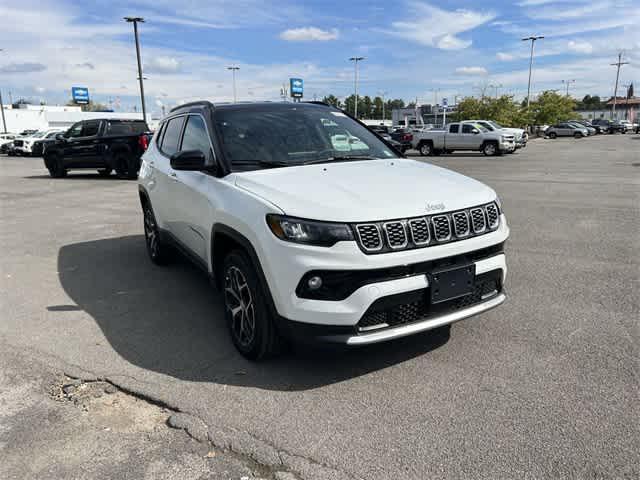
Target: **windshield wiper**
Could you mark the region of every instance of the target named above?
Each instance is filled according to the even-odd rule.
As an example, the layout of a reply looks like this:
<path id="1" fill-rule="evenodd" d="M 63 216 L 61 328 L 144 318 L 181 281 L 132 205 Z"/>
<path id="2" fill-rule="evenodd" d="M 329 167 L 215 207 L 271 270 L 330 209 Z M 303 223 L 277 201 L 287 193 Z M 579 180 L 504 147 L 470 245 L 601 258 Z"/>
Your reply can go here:
<path id="1" fill-rule="evenodd" d="M 239 160 L 237 161 L 232 161 L 232 165 L 258 165 L 263 166 L 268 168 L 285 167 L 295 165 L 294 163 L 283 161 L 256 160 Z"/>
<path id="2" fill-rule="evenodd" d="M 310 160 L 302 163 L 302 165 L 306 165 L 326 163 L 347 161 L 374 160 L 378 158 L 366 155 L 344 155 L 342 156 L 337 156 L 320 159 Z"/>

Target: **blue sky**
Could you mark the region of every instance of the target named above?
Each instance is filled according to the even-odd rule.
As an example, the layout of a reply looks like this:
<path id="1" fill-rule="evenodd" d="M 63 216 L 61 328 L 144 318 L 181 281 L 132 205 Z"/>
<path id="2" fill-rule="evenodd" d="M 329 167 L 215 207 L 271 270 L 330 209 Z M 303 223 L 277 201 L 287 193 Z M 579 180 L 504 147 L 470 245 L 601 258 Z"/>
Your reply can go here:
<path id="1" fill-rule="evenodd" d="M 289 0 L 105 0 L 101 1 L 45 0 L 5 0 L 0 7 L 3 27 L 0 36 L 0 86 L 6 98 L 24 96 L 53 103 L 66 101 L 71 85 L 88 86 L 94 98 L 128 110 L 137 101 L 136 70 L 131 27 L 121 20 L 124 15 L 140 15 L 148 21 L 140 27 L 148 106 L 152 110 L 201 97 L 223 102 L 232 99 L 231 73 L 224 67 L 233 64 L 241 67 L 237 77 L 240 100 L 278 99 L 280 85 L 293 75 L 304 78 L 307 98 L 333 93 L 343 98 L 353 92 L 353 66 L 347 59 L 355 55 L 367 57 L 361 64 L 361 94 L 375 95 L 384 90 L 388 96 L 428 103 L 437 98 L 495 93 L 495 88 L 521 98 L 526 92 L 529 46 L 519 38 L 533 34 L 546 35 L 537 45 L 532 91 L 564 88 L 563 80 L 570 80 L 573 95 L 595 94 L 611 96 L 616 71 L 611 65 L 620 49 L 631 64 L 622 68 L 621 85 L 640 79 L 640 2 L 628 0 L 601 0 L 594 2 L 567 0 L 462 1 L 372 0 L 333 0 L 296 2 Z"/>

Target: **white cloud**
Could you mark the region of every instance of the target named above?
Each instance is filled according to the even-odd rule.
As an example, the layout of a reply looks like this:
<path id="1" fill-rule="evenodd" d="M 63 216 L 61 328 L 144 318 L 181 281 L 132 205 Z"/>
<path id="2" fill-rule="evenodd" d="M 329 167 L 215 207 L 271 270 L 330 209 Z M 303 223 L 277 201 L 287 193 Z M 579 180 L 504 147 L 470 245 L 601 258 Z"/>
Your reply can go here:
<path id="1" fill-rule="evenodd" d="M 144 69 L 143 69 L 145 73 L 174 73 L 178 72 L 181 68 L 181 64 L 175 57 L 165 56 L 156 56 L 158 57 L 153 57 L 149 60 L 144 62 Z"/>
<path id="2" fill-rule="evenodd" d="M 515 58 L 514 55 L 507 53 L 503 52 L 500 52 L 496 53 L 496 58 L 500 61 L 510 61 L 514 59 Z"/>
<path id="3" fill-rule="evenodd" d="M 459 75 L 473 76 L 488 75 L 486 68 L 478 66 L 466 66 L 464 67 L 459 67 L 455 69 L 455 73 Z"/>
<path id="4" fill-rule="evenodd" d="M 280 38 L 287 41 L 325 41 L 336 40 L 339 36 L 338 29 L 324 30 L 314 27 L 304 27 L 302 28 L 287 29 L 280 34 Z"/>
<path id="5" fill-rule="evenodd" d="M 593 51 L 593 45 L 586 41 L 576 41 L 570 40 L 567 45 L 568 50 L 578 53 L 587 54 L 591 54 Z"/>
<path id="6" fill-rule="evenodd" d="M 491 12 L 479 12 L 461 9 L 452 11 L 444 10 L 424 2 L 413 0 L 408 2 L 410 20 L 392 22 L 392 30 L 387 32 L 395 36 L 402 38 L 424 45 L 447 50 L 454 50 L 466 48 L 472 45 L 472 41 L 459 38 L 459 34 L 467 32 L 493 20 L 497 16 Z"/>

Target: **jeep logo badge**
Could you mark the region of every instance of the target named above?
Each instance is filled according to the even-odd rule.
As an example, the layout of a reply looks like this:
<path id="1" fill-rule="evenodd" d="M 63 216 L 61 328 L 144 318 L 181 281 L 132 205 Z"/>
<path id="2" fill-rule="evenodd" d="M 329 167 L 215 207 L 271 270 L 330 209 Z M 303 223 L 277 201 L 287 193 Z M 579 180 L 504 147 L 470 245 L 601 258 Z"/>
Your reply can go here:
<path id="1" fill-rule="evenodd" d="M 426 207 L 426 211 L 429 212 L 437 211 L 441 211 L 445 209 L 445 205 L 442 203 L 438 203 L 440 204 L 427 204 Z"/>

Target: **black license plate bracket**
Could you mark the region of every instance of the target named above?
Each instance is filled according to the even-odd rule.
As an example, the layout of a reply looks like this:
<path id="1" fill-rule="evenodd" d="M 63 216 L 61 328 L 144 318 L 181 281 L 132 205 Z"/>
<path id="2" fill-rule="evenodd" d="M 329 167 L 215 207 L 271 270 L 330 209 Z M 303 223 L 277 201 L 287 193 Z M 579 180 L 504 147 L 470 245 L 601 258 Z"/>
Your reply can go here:
<path id="1" fill-rule="evenodd" d="M 475 268 L 475 264 L 471 263 L 472 264 L 451 266 L 433 272 L 429 275 L 430 285 L 430 298 L 431 304 L 435 304 L 455 299 L 471 294 L 474 290 Z"/>

